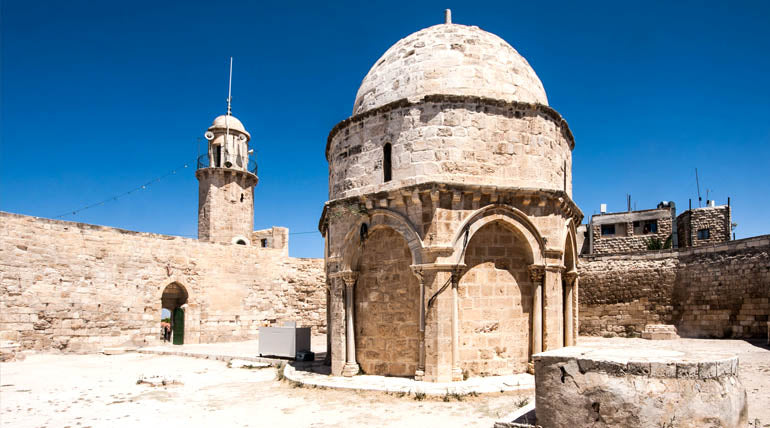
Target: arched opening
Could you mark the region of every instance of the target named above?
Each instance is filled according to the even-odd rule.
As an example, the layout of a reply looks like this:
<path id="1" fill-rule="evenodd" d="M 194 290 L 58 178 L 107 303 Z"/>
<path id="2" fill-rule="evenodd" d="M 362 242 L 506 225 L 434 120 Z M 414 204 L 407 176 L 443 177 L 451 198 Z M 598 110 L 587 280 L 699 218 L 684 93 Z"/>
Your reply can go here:
<path id="1" fill-rule="evenodd" d="M 383 149 L 383 164 L 384 182 L 389 182 L 392 178 L 392 166 L 391 155 L 392 147 L 390 143 L 386 143 Z"/>
<path id="2" fill-rule="evenodd" d="M 569 340 L 567 331 L 569 331 L 568 324 L 572 315 L 567 312 L 567 301 L 569 297 L 568 286 L 566 278 L 562 277 L 561 286 L 562 318 L 562 324 L 561 328 L 562 332 L 562 346 L 569 346 Z"/>
<path id="3" fill-rule="evenodd" d="M 494 221 L 484 225 L 474 233 L 466 247 L 464 260 L 466 267 L 459 281 L 460 363 L 463 372 L 472 375 L 502 375 L 526 372 L 529 359 L 531 342 L 530 338 L 533 289 L 528 270 L 532 257 L 529 243 L 522 234 L 502 221 Z"/>
<path id="4" fill-rule="evenodd" d="M 184 343 L 185 320 L 185 310 L 188 298 L 188 294 L 185 288 L 181 284 L 175 283 L 171 283 L 164 288 L 161 299 L 162 315 L 166 309 L 170 317 L 168 325 L 164 325 L 163 320 L 161 323 L 161 329 L 164 341 L 170 341 L 176 345 L 180 345 Z"/>
<path id="5" fill-rule="evenodd" d="M 212 167 L 221 167 L 222 151 L 222 146 L 217 144 L 213 146 L 213 162 Z"/>
<path id="6" fill-rule="evenodd" d="M 419 284 L 416 277 L 411 273 L 412 255 L 406 241 L 399 232 L 389 227 L 380 227 L 369 230 L 361 251 L 358 267 L 359 275 L 354 289 L 355 319 L 355 338 L 356 360 L 365 374 L 397 376 L 414 376 L 417 367 L 419 355 Z"/>
<path id="7" fill-rule="evenodd" d="M 242 239 L 240 239 L 236 241 L 236 244 L 241 245 L 247 245 L 247 243 Z"/>
<path id="8" fill-rule="evenodd" d="M 570 275 L 576 275 L 576 250 L 574 236 L 571 231 L 568 231 L 564 246 L 564 259 L 565 273 L 562 277 L 562 319 L 563 317 L 562 330 L 563 346 L 568 346 L 576 344 L 576 329 L 575 314 L 577 302 L 576 299 L 575 279 L 570 279 Z"/>

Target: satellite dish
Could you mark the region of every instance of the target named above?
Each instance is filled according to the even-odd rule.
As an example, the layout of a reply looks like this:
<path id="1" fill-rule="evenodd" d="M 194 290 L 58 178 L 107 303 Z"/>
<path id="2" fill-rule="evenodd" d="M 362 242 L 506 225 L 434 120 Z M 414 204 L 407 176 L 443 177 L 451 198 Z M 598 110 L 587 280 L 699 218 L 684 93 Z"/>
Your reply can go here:
<path id="1" fill-rule="evenodd" d="M 209 131 L 206 131 L 204 135 L 205 138 L 210 141 L 214 139 L 215 136 L 213 132 Z"/>

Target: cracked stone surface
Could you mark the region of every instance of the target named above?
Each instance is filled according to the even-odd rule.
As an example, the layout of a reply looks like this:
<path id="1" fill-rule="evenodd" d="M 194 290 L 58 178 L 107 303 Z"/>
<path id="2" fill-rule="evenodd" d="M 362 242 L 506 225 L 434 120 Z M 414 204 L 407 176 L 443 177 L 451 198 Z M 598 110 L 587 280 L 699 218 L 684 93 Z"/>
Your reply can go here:
<path id="1" fill-rule="evenodd" d="M 568 347 L 535 355 L 536 391 L 538 423 L 545 427 L 576 426 L 609 427 L 613 426 L 636 427 L 746 427 L 749 420 L 748 397 L 739 373 L 739 359 L 736 354 L 750 351 L 742 341 L 713 341 L 679 340 L 660 342 L 653 346 L 647 340 L 627 339 L 620 341 L 601 341 L 593 339 L 581 341 L 580 346 Z"/>

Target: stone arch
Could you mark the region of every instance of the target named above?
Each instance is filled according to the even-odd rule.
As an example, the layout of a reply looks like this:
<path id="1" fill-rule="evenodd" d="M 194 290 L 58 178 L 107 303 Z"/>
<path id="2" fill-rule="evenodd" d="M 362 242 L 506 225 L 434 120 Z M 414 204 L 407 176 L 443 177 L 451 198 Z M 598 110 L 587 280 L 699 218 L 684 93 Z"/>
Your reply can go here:
<path id="1" fill-rule="evenodd" d="M 413 253 L 402 233 L 387 225 L 379 224 L 369 231 L 368 238 L 361 247 L 357 267 L 357 279 L 353 288 L 356 361 L 365 374 L 397 376 L 413 376 L 417 368 L 419 356 L 419 283 L 409 267 L 413 262 Z"/>
<path id="2" fill-rule="evenodd" d="M 423 256 L 422 252 L 423 246 L 422 240 L 410 220 L 401 214 L 392 210 L 382 208 L 370 210 L 356 221 L 346 235 L 344 241 L 342 270 L 356 270 L 360 257 L 362 248 L 360 234 L 362 224 L 367 224 L 368 233 L 370 234 L 381 228 L 388 228 L 392 229 L 398 233 L 404 238 L 411 253 L 412 265 L 422 264 Z"/>
<path id="3" fill-rule="evenodd" d="M 244 236 L 242 235 L 238 235 L 234 237 L 233 237 L 231 241 L 232 244 L 242 245 L 249 246 L 250 244 L 250 240 Z"/>
<path id="4" fill-rule="evenodd" d="M 485 221 L 471 236 L 463 253 L 464 267 L 459 281 L 460 365 L 464 372 L 474 375 L 505 375 L 525 372 L 531 351 L 533 288 L 528 269 L 533 262 L 530 245 L 523 233 L 513 227 L 503 219 L 495 216 L 486 216 L 491 221 Z"/>
<path id="5" fill-rule="evenodd" d="M 576 234 L 576 228 L 572 219 L 566 221 L 563 241 L 564 245 L 563 251 L 562 262 L 564 269 L 561 279 L 562 325 L 562 346 L 570 346 L 576 344 L 576 334 L 578 326 L 577 315 L 578 308 L 577 287 L 577 278 L 578 252 Z"/>
<path id="6" fill-rule="evenodd" d="M 576 240 L 577 232 L 573 219 L 570 218 L 566 223 L 562 241 L 564 244 L 563 258 L 562 260 L 565 267 L 565 272 L 576 270 L 578 265 L 578 257 L 577 238 Z"/>
<path id="7" fill-rule="evenodd" d="M 457 265 L 464 260 L 466 247 L 478 230 L 492 222 L 500 222 L 520 236 L 528 243 L 530 257 L 529 264 L 544 265 L 544 259 L 543 254 L 545 246 L 542 236 L 535 225 L 531 222 L 525 213 L 506 205 L 494 204 L 479 209 L 466 219 L 460 226 L 456 232 L 452 242 L 453 251 L 452 259 Z"/>

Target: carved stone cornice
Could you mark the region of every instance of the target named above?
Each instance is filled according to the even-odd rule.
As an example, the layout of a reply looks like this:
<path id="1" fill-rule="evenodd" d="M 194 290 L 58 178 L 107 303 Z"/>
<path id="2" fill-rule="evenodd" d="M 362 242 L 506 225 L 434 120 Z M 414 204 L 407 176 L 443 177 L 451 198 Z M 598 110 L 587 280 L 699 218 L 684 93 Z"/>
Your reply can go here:
<path id="1" fill-rule="evenodd" d="M 429 200 L 435 205 L 439 203 L 441 194 L 450 194 L 453 201 L 458 197 L 463 198 L 469 198 L 474 207 L 481 208 L 490 204 L 504 204 L 521 209 L 526 212 L 528 208 L 541 207 L 547 207 L 572 219 L 575 224 L 580 224 L 583 218 L 583 213 L 565 191 L 537 188 L 499 186 L 450 182 L 441 182 L 431 181 L 411 185 L 388 188 L 374 187 L 374 191 L 331 200 L 325 204 L 318 226 L 321 233 L 325 234 L 328 223 L 333 217 L 330 213 L 339 206 L 356 208 L 351 210 L 364 215 L 367 210 L 378 208 L 389 208 L 391 203 L 398 197 L 402 197 L 402 193 L 424 195 L 424 200 Z M 423 200 L 418 197 L 404 200 L 410 205 L 414 199 L 419 201 Z M 455 206 L 463 203 L 454 201 Z"/>

